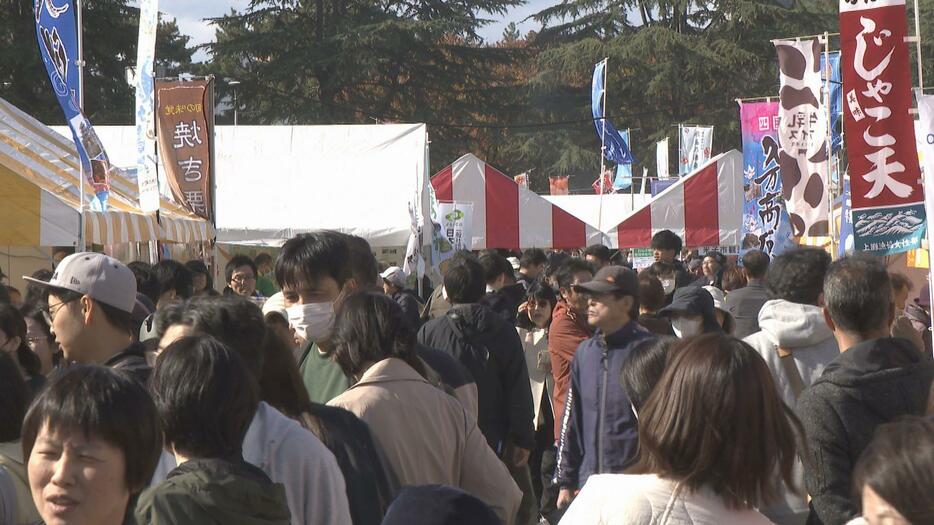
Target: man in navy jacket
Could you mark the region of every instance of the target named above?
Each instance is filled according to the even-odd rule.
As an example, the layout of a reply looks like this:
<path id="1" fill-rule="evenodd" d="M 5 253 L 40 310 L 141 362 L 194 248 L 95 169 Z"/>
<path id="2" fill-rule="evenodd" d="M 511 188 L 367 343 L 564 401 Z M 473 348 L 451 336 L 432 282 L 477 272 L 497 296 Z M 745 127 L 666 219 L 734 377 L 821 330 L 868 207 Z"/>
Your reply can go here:
<path id="1" fill-rule="evenodd" d="M 558 459 L 557 483 L 561 487 L 558 503 L 559 508 L 566 506 L 591 474 L 621 472 L 632 463 L 636 456 L 638 445 L 636 418 L 627 395 L 619 383 L 621 369 L 633 346 L 654 336 L 636 323 L 639 310 L 638 293 L 638 281 L 634 271 L 620 266 L 609 266 L 600 270 L 591 281 L 575 286 L 576 291 L 589 294 L 588 323 L 597 328 L 597 334 L 581 343 L 575 355 L 571 371 L 571 384 L 561 429 Z"/>

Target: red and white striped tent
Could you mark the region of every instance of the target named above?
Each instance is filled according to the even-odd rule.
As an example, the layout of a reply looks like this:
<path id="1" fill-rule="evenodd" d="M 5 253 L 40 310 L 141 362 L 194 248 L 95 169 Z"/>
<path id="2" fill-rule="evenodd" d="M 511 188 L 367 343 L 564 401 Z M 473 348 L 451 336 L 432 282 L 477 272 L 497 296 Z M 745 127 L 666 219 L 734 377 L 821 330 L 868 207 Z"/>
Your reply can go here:
<path id="1" fill-rule="evenodd" d="M 670 230 L 679 235 L 687 247 L 728 246 L 739 246 L 742 234 L 742 220 L 744 199 L 743 186 L 743 156 L 738 150 L 732 150 L 715 157 L 662 192 L 607 233 L 612 248 L 641 248 L 650 246 L 652 236 L 660 230 Z"/>
<path id="2" fill-rule="evenodd" d="M 433 176 L 431 182 L 438 200 L 444 202 L 468 202 L 473 204 L 472 235 L 472 249 L 498 248 L 515 250 L 535 247 L 546 249 L 576 249 L 601 241 L 603 235 L 594 227 L 585 223 L 531 191 L 516 184 L 513 179 L 471 154 L 466 154 Z"/>

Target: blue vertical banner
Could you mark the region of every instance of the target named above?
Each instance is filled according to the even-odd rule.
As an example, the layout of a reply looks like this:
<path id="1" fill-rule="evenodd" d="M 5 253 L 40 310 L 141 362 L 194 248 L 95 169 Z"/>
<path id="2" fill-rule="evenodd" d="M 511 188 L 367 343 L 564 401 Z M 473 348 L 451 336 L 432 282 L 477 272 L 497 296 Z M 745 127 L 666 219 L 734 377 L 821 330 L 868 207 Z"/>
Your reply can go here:
<path id="1" fill-rule="evenodd" d="M 840 52 L 836 51 L 822 56 L 822 64 L 824 64 L 822 71 L 827 72 L 826 65 L 829 64 L 830 73 L 829 84 L 829 100 L 830 120 L 832 136 L 832 151 L 837 152 L 843 144 L 842 131 L 842 79 L 840 65 Z M 826 80 L 826 76 L 822 76 L 822 79 Z"/>
<path id="2" fill-rule="evenodd" d="M 606 60 L 596 64 L 593 74 L 592 91 L 592 112 L 594 125 L 603 145 L 605 158 L 617 164 L 631 164 L 635 161 L 632 155 L 627 143 L 609 120 L 604 117 L 605 91 L 604 93 Z"/>
<path id="3" fill-rule="evenodd" d="M 158 22 L 158 0 L 139 0 L 140 16 L 135 88 L 136 94 L 136 112 L 137 180 L 139 192 L 139 203 L 142 211 L 151 212 L 159 210 L 160 202 L 155 153 L 153 81 L 155 45 Z"/>
<path id="4" fill-rule="evenodd" d="M 94 195 L 90 200 L 91 210 L 105 211 L 109 190 L 109 176 L 111 166 L 102 144 L 89 121 L 82 112 L 80 106 L 77 33 L 75 7 L 71 0 L 35 0 L 34 9 L 38 46 L 52 86 L 73 136 L 83 173 L 93 189 Z"/>
<path id="5" fill-rule="evenodd" d="M 778 142 L 779 118 L 779 102 L 765 102 L 741 103 L 740 110 L 742 131 L 744 166 L 744 206 L 742 250 L 759 249 L 774 257 L 794 245 L 789 218 L 782 195 L 782 182 L 779 162 L 780 150 Z"/>
<path id="6" fill-rule="evenodd" d="M 632 165 L 627 163 L 626 164 L 617 164 L 615 177 L 613 183 L 613 189 L 618 191 L 622 190 L 626 190 L 630 188 L 632 184 Z M 625 130 L 620 132 L 620 135 L 624 142 L 627 148 L 631 151 L 630 144 L 630 130 Z"/>

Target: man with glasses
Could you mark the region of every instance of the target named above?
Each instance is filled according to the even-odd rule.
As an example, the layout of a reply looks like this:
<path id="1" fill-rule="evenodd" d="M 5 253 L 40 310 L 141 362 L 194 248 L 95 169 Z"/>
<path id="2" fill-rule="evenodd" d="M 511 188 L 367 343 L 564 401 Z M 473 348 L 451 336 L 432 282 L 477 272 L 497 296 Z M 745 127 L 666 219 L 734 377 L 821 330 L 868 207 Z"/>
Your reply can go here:
<path id="1" fill-rule="evenodd" d="M 133 332 L 138 329 L 138 323 L 132 318 L 136 299 L 136 280 L 132 271 L 120 261 L 100 253 L 76 253 L 63 259 L 48 282 L 24 276 L 25 280 L 48 287 L 49 291 L 46 319 L 62 350 L 67 362 L 97 364 L 125 371 L 145 384 L 151 370 L 145 359 L 143 345 L 134 341 Z"/>
<path id="2" fill-rule="evenodd" d="M 256 264 L 249 257 L 242 255 L 236 255 L 230 259 L 225 268 L 227 287 L 225 294 L 235 294 L 250 298 L 257 297 L 261 297 L 256 288 L 258 271 Z"/>

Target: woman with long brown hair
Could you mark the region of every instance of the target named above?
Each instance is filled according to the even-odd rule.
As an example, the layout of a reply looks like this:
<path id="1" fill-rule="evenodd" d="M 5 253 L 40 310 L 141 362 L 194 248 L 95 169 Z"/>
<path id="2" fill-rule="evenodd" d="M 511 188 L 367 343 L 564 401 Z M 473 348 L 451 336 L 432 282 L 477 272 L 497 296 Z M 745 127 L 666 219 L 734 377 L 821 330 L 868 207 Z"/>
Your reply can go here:
<path id="1" fill-rule="evenodd" d="M 782 483 L 793 487 L 792 471 L 798 439 L 803 433 L 800 423 L 781 400 L 765 362 L 752 348 L 738 339 L 718 334 L 708 334 L 688 340 L 674 355 L 639 415 L 640 458 L 627 474 L 609 474 L 592 476 L 565 515 L 563 523 L 586 523 L 590 524 L 683 523 L 719 525 L 771 523 L 755 509 L 776 500 L 782 495 Z"/>

